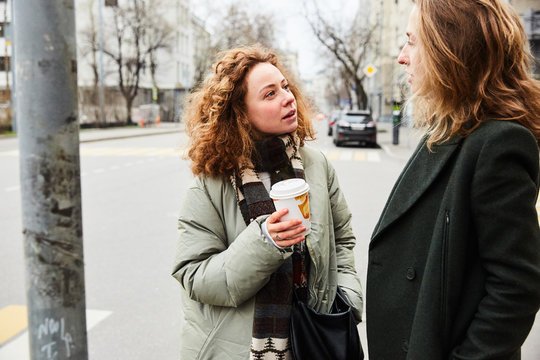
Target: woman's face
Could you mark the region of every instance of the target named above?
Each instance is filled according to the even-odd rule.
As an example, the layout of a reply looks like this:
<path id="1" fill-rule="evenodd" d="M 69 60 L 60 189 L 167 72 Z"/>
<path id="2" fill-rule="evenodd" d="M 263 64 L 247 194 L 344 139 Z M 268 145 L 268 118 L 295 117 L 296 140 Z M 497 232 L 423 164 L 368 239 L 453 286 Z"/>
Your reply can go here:
<path id="1" fill-rule="evenodd" d="M 424 78 L 425 70 L 421 60 L 421 44 L 419 43 L 418 32 L 417 33 L 419 19 L 418 8 L 414 6 L 410 14 L 406 33 L 408 38 L 406 43 L 398 57 L 398 63 L 406 66 L 406 72 L 409 76 L 408 81 L 411 85 L 411 90 L 413 94 L 418 90 Z"/>
<path id="2" fill-rule="evenodd" d="M 259 63 L 252 68 L 246 76 L 247 88 L 245 99 L 248 117 L 254 128 L 263 136 L 281 135 L 287 133 L 293 132 L 298 126 L 295 97 L 289 88 L 288 82 L 277 68 L 273 65 L 269 63 Z"/>

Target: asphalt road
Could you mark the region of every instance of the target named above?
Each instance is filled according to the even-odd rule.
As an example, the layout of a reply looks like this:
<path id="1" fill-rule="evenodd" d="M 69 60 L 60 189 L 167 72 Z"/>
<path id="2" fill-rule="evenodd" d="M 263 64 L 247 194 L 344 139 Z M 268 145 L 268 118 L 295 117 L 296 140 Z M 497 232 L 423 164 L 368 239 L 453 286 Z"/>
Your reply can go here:
<path id="1" fill-rule="evenodd" d="M 123 360 L 178 359 L 179 335 L 179 284 L 170 276 L 176 237 L 176 221 L 178 209 L 185 190 L 192 178 L 186 161 L 180 158 L 187 139 L 183 133 L 161 135 L 93 142 L 81 144 L 81 161 L 87 312 L 89 321 L 88 344 L 90 358 L 102 360 L 114 359 Z M 341 185 L 353 214 L 353 227 L 359 242 L 355 250 L 357 268 L 365 284 L 368 241 L 389 193 L 407 158 L 404 153 L 381 142 L 384 149 L 368 149 L 353 147 L 336 148 L 326 134 L 325 124 L 320 122 L 318 140 L 311 144 L 323 151 L 336 168 Z M 0 294 L 0 318 L 9 311 L 18 315 L 11 318 L 9 323 L 0 321 L 0 360 L 26 360 L 24 350 L 26 346 L 24 315 L 25 296 L 23 251 L 21 231 L 20 198 L 17 147 L 17 139 L 0 139 L 0 230 L 0 280 L 2 287 Z M 537 325 L 524 348 L 523 360 L 540 360 L 540 330 Z M 366 346 L 364 325 L 360 324 L 364 347 Z M 406 139 L 407 143 L 405 153 L 415 146 Z"/>

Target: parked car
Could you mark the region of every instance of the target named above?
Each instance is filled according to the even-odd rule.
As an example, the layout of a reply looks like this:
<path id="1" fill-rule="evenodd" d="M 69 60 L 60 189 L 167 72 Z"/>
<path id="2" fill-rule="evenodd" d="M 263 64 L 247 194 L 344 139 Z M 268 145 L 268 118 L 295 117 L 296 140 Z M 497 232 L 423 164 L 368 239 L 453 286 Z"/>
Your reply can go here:
<path id="1" fill-rule="evenodd" d="M 375 147 L 377 143 L 377 128 L 376 124 L 373 120 L 370 111 L 364 110 L 356 110 L 352 111 L 344 111 L 340 113 L 338 118 L 333 125 L 333 141 L 336 146 L 339 146 L 346 142 L 358 142 L 366 145 Z"/>
<path id="2" fill-rule="evenodd" d="M 328 118 L 328 136 L 332 136 L 333 132 L 333 127 L 338 118 L 339 118 L 340 112 L 339 110 L 336 110 L 332 112 Z"/>

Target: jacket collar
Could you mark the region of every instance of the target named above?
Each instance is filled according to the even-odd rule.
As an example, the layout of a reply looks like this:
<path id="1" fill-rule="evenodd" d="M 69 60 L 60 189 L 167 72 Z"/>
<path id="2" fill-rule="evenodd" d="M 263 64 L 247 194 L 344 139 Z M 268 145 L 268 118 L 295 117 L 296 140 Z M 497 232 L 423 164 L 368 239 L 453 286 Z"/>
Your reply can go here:
<path id="1" fill-rule="evenodd" d="M 434 146 L 432 151 L 428 150 L 424 138 L 420 143 L 415 151 L 409 160 L 393 188 L 386 205 L 372 235 L 372 243 L 381 232 L 405 213 L 410 208 L 416 203 L 421 196 L 435 180 L 455 151 L 459 148 L 462 138 L 458 137 L 454 137 L 443 144 Z"/>

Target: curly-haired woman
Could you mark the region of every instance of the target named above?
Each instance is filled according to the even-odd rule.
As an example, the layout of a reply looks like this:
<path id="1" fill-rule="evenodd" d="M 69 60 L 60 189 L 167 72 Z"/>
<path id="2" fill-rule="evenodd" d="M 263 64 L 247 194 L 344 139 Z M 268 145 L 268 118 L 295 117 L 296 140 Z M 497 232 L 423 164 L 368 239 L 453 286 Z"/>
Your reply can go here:
<path id="1" fill-rule="evenodd" d="M 322 153 L 304 145 L 313 135 L 308 104 L 298 89 L 287 76 L 276 55 L 268 50 L 256 46 L 237 48 L 224 52 L 214 68 L 214 72 L 191 97 L 184 119 L 191 140 L 188 155 L 195 178 L 184 199 L 179 220 L 179 236 L 173 275 L 183 287 L 181 298 L 183 312 L 181 359 L 290 359 L 288 338 L 293 286 L 307 298 L 309 304 L 318 311 L 328 312 L 339 286 L 344 290 L 354 310 L 356 318 L 360 321 L 363 301 L 360 282 L 355 269 L 353 250 L 356 241 L 351 228 L 351 215 L 339 186 L 334 170 Z M 303 178 L 309 185 L 309 199 L 311 211 L 311 232 L 306 236 L 300 219 L 281 220 L 288 210 L 276 211 L 269 195 L 270 185 L 287 178 Z"/>
<path id="2" fill-rule="evenodd" d="M 408 40 L 397 61 L 405 65 L 419 118 L 417 124 L 427 129 L 427 133 L 398 179 L 372 237 L 369 253 L 366 312 L 369 359 L 430 359 L 520 359 L 520 348 L 530 330 L 540 303 L 540 231 L 536 209 L 539 181 L 540 85 L 530 74 L 527 38 L 516 14 L 509 5 L 499 0 L 416 0 L 407 27 Z"/>

